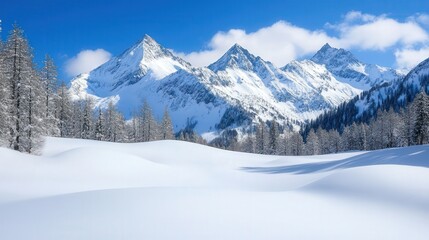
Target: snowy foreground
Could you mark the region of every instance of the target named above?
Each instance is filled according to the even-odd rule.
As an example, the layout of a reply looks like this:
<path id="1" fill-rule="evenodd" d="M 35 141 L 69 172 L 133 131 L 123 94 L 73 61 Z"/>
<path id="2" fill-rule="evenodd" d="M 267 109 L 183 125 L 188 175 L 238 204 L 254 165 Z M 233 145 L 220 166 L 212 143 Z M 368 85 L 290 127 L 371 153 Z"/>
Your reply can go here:
<path id="1" fill-rule="evenodd" d="M 42 157 L 23 154 L 0 147 L 0 240 L 17 239 L 47 240 L 68 239 L 128 239 L 364 239 L 429 239 L 429 145 L 368 152 L 358 152 L 320 156 L 282 157 L 229 152 L 185 142 L 171 141 L 131 144 L 120 144 L 70 139 L 48 138 Z"/>

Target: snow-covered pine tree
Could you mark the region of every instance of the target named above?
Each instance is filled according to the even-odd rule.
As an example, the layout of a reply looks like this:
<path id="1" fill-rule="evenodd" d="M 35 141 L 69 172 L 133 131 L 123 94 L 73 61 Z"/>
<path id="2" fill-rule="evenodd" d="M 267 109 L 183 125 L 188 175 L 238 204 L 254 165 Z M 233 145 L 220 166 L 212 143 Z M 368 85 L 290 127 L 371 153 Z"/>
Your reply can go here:
<path id="1" fill-rule="evenodd" d="M 305 154 L 310 155 L 315 155 L 320 154 L 320 151 L 319 138 L 316 134 L 314 130 L 315 129 L 311 129 L 307 137 L 305 147 Z"/>
<path id="2" fill-rule="evenodd" d="M 56 102 L 55 107 L 56 117 L 58 120 L 57 125 L 58 123 L 59 135 L 61 137 L 73 137 L 72 132 L 73 123 L 72 120 L 72 103 L 67 87 L 63 81 L 57 91 L 57 96 L 55 99 Z"/>
<path id="3" fill-rule="evenodd" d="M 9 111 L 10 105 L 10 93 L 9 82 L 6 76 L 6 68 L 4 60 L 5 58 L 4 45 L 0 38 L 0 114 L 0 146 L 7 146 L 8 144 L 9 135 L 10 117 Z"/>
<path id="4" fill-rule="evenodd" d="M 329 145 L 330 153 L 338 153 L 340 150 L 340 135 L 337 130 L 333 129 L 332 129 L 328 132 L 329 140 Z"/>
<path id="5" fill-rule="evenodd" d="M 265 152 L 268 154 L 272 154 L 272 155 L 277 153 L 279 146 L 279 134 L 280 136 L 279 130 L 279 126 L 277 122 L 273 120 L 270 124 L 268 139 L 267 151 Z"/>
<path id="6" fill-rule="evenodd" d="M 165 108 L 162 120 L 161 127 L 161 139 L 165 140 L 169 140 L 174 139 L 174 135 L 172 122 L 167 108 Z"/>
<path id="7" fill-rule="evenodd" d="M 10 106 L 8 113 L 10 117 L 9 132 L 9 146 L 15 150 L 28 152 L 32 153 L 37 152 L 43 141 L 41 134 L 45 131 L 43 128 L 43 117 L 41 109 L 43 109 L 43 90 L 41 81 L 33 63 L 33 57 L 32 52 L 27 40 L 24 36 L 23 31 L 15 24 L 8 38 L 4 51 L 4 65 L 5 69 L 4 73 L 8 82 Z"/>
<path id="8" fill-rule="evenodd" d="M 98 109 L 98 113 L 97 120 L 95 126 L 95 136 L 94 134 L 95 139 L 100 141 L 104 140 L 104 133 L 103 122 L 104 124 L 103 117 L 103 113 L 101 109 L 101 108 Z"/>
<path id="9" fill-rule="evenodd" d="M 139 129 L 140 125 L 139 123 L 140 118 L 135 114 L 133 114 L 133 116 L 126 126 L 126 130 L 127 138 L 129 142 L 137 142 L 141 141 L 141 137 L 140 135 L 141 131 Z"/>
<path id="10" fill-rule="evenodd" d="M 84 105 L 85 100 L 76 100 L 78 101 L 73 101 L 71 105 L 71 110 L 70 127 L 70 137 L 75 138 L 82 138 L 83 113 Z"/>
<path id="11" fill-rule="evenodd" d="M 296 132 L 291 134 L 290 143 L 291 151 L 290 149 L 291 154 L 296 156 L 303 155 L 304 145 L 303 139 L 300 133 Z"/>
<path id="12" fill-rule="evenodd" d="M 350 126 L 346 126 L 348 127 L 345 127 L 341 135 L 340 140 L 340 151 L 347 151 L 351 149 L 352 149 L 352 138 L 353 136 L 351 131 Z"/>
<path id="13" fill-rule="evenodd" d="M 94 112 L 94 105 L 93 100 L 89 97 L 88 97 L 84 100 L 83 105 L 83 109 L 81 124 L 82 124 L 81 129 L 81 138 L 84 139 L 93 139 L 94 133 L 93 129 L 94 125 L 94 116 L 93 118 Z"/>
<path id="14" fill-rule="evenodd" d="M 315 132 L 318 138 L 319 155 L 320 154 L 325 154 L 329 153 L 329 146 L 328 135 L 327 131 L 319 127 L 316 132 Z"/>
<path id="15" fill-rule="evenodd" d="M 358 150 L 368 150 L 368 129 L 369 129 L 368 125 L 364 123 L 361 123 L 356 126 L 356 127 L 353 134 L 356 137 L 354 137 L 357 143 L 357 146 Z"/>
<path id="16" fill-rule="evenodd" d="M 265 123 L 260 120 L 258 125 L 256 126 L 255 147 L 255 153 L 261 154 L 265 154 L 267 150 L 267 142 L 268 136 L 267 131 L 265 125 Z"/>
<path id="17" fill-rule="evenodd" d="M 57 97 L 56 91 L 58 87 L 58 81 L 56 67 L 53 60 L 49 55 L 45 55 L 44 65 L 41 71 L 41 77 L 43 84 L 44 92 L 44 113 L 45 117 L 44 121 L 46 132 L 45 134 L 49 136 L 60 136 L 60 130 L 58 126 L 59 119 L 57 118 L 55 102 Z"/>
<path id="18" fill-rule="evenodd" d="M 403 138 L 403 145 L 406 146 L 410 146 L 414 144 L 413 132 L 414 128 L 415 120 L 415 113 L 413 110 L 413 104 L 409 104 L 400 114 L 400 118 L 402 119 L 402 127 L 401 134 Z"/>
<path id="19" fill-rule="evenodd" d="M 113 102 L 109 102 L 108 106 L 105 112 L 104 117 L 103 125 L 104 131 L 104 137 L 106 141 L 117 142 L 122 142 L 126 140 L 125 134 L 126 130 L 125 129 L 125 121 L 123 115 L 118 111 L 116 106 Z"/>
<path id="20" fill-rule="evenodd" d="M 159 136 L 158 127 L 152 113 L 152 110 L 147 101 L 145 100 L 141 111 L 140 122 L 141 127 L 140 129 L 141 131 L 142 141 L 147 142 L 145 141 L 150 141 L 157 140 L 158 136 Z"/>
<path id="21" fill-rule="evenodd" d="M 251 133 L 249 133 L 245 138 L 243 141 L 241 145 L 241 150 L 244 152 L 253 153 L 255 152 L 254 141 L 255 143 L 255 138 L 253 134 Z"/>
<path id="22" fill-rule="evenodd" d="M 415 116 L 415 121 L 413 133 L 415 143 L 419 145 L 425 144 L 428 143 L 429 139 L 429 103 L 428 96 L 422 90 L 417 96 L 414 101 Z"/>
<path id="23" fill-rule="evenodd" d="M 386 138 L 386 142 L 385 146 L 388 148 L 404 146 L 403 145 L 402 143 L 403 141 L 401 133 L 401 129 L 403 128 L 403 124 L 402 120 L 397 113 L 396 114 L 392 108 L 388 111 L 383 113 L 385 117 L 385 126 Z"/>
<path id="24" fill-rule="evenodd" d="M 277 154 L 280 155 L 291 155 L 290 141 L 291 139 L 291 133 L 287 127 L 285 127 L 284 126 L 282 135 L 279 138 L 279 146 Z"/>

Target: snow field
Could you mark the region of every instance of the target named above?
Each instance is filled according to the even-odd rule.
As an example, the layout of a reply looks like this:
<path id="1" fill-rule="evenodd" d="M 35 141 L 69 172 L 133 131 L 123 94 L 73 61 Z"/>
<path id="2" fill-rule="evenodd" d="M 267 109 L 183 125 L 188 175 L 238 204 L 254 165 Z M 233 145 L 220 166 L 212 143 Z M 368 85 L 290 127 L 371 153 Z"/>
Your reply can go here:
<path id="1" fill-rule="evenodd" d="M 31 156 L 0 147 L 0 239 L 219 239 L 427 239 L 429 231 L 429 145 L 366 152 L 354 152 L 317 156 L 283 157 L 231 152 L 185 142 L 173 141 L 163 141 L 144 143 L 122 144 L 73 139 L 47 138 L 42 156 Z"/>

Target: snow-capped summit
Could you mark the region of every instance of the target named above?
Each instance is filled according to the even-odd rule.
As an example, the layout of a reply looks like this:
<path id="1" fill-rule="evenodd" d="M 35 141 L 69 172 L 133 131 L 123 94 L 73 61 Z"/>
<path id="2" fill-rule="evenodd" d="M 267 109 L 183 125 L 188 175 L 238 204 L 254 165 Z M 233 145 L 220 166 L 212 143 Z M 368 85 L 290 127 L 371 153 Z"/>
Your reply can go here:
<path id="1" fill-rule="evenodd" d="M 124 84 L 133 84 L 138 81 L 141 81 L 145 76 L 145 79 L 152 79 L 159 80 L 175 72 L 180 69 L 185 69 L 190 68 L 190 64 L 178 57 L 174 55 L 168 50 L 159 44 L 149 36 L 145 34 L 144 38 L 118 56 L 113 58 L 106 63 L 91 72 L 92 78 L 94 83 L 97 82 L 102 86 L 110 83 L 111 85 L 106 87 L 116 88 Z M 124 80 L 118 82 L 118 78 Z M 111 91 L 113 88 L 107 90 Z"/>
<path id="2" fill-rule="evenodd" d="M 214 63 L 208 66 L 208 68 L 215 72 L 221 71 L 226 69 L 227 68 L 238 68 L 249 71 L 253 70 L 253 66 L 255 62 L 257 57 L 256 57 L 249 52 L 249 51 L 238 44 L 234 44 L 221 58 Z"/>
<path id="3" fill-rule="evenodd" d="M 402 73 L 390 68 L 383 67 L 373 64 L 367 64 L 360 61 L 350 52 L 344 49 L 331 47 L 327 42 L 311 59 L 313 61 L 319 64 L 324 64 L 329 71 L 339 80 L 362 90 L 367 90 L 375 86 L 383 83 L 392 81 L 403 76 Z"/>
<path id="4" fill-rule="evenodd" d="M 359 62 L 352 53 L 341 48 L 339 49 L 331 47 L 327 42 L 311 59 L 313 61 L 320 64 L 324 64 L 331 67 L 336 67 L 334 66 L 340 67 L 346 64 L 352 64 L 359 63 Z"/>
<path id="5" fill-rule="evenodd" d="M 104 64 L 88 73 L 77 76 L 72 82 L 72 92 L 81 91 L 83 87 L 87 93 L 100 97 L 107 97 L 117 93 L 122 88 L 135 84 L 140 81 L 146 81 L 159 80 L 175 72 L 180 69 L 189 69 L 191 65 L 177 56 L 173 55 L 170 51 L 163 47 L 146 34 L 142 39 L 118 56 L 114 57 Z"/>

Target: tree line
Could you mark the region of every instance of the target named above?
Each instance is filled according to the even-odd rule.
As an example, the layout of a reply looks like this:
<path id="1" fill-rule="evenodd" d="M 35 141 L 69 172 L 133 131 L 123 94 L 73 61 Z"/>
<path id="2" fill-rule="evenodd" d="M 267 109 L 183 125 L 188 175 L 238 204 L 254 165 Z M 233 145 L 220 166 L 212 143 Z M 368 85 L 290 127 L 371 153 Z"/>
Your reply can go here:
<path id="1" fill-rule="evenodd" d="M 294 132 L 286 129 L 279 133 L 279 125 L 275 122 L 268 122 L 268 124 L 261 122 L 256 126 L 256 130 L 243 138 L 245 139 L 239 142 L 235 141 L 230 145 L 229 149 L 253 153 L 287 155 L 311 155 L 335 153 L 354 150 L 373 150 L 396 147 L 401 147 L 425 144 L 429 144 L 429 96 L 422 90 L 415 98 L 413 102 L 406 107 L 397 112 L 392 108 L 384 110 L 379 110 L 374 118 L 368 123 L 353 123 L 347 126 L 340 132 L 335 129 L 325 130 L 320 127 L 308 131 Z"/>

